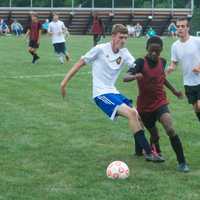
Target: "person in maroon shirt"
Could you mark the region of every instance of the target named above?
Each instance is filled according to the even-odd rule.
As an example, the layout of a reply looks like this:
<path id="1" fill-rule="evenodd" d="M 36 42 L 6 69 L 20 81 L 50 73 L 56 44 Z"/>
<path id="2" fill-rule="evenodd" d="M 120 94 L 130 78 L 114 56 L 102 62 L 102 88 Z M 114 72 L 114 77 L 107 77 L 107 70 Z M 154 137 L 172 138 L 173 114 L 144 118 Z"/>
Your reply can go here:
<path id="1" fill-rule="evenodd" d="M 31 16 L 31 22 L 28 26 L 27 28 L 26 37 L 29 37 L 29 46 L 28 50 L 29 52 L 33 57 L 32 61 L 33 65 L 40 57 L 39 57 L 36 52 L 39 47 L 41 32 L 41 23 L 39 21 L 36 13 L 32 13 Z"/>
<path id="2" fill-rule="evenodd" d="M 146 48 L 148 52 L 144 58 L 140 58 L 135 61 L 135 68 L 130 68 L 127 74 L 124 78 L 124 82 L 132 81 L 133 80 L 137 80 L 138 87 L 139 93 L 137 100 L 137 109 L 144 125 L 151 134 L 150 141 L 152 145 L 152 149 L 156 154 L 160 155 L 160 162 L 164 161 L 164 158 L 162 157 L 159 142 L 159 135 L 158 130 L 156 126 L 156 122 L 159 121 L 164 128 L 168 136 L 172 147 L 177 157 L 178 165 L 177 170 L 183 172 L 188 172 L 189 168 L 186 162 L 181 141 L 174 128 L 172 124 L 172 120 L 168 106 L 169 102 L 168 102 L 164 88 L 165 85 L 169 89 L 179 98 L 183 98 L 183 93 L 179 92 L 166 80 L 165 75 L 165 71 L 166 60 L 160 56 L 163 46 L 162 40 L 158 37 L 151 37 L 147 42 Z M 143 152 L 141 148 L 136 142 L 135 146 L 136 154 L 139 155 Z"/>
<path id="3" fill-rule="evenodd" d="M 101 35 L 104 35 L 104 26 L 102 20 L 95 14 L 93 17 L 92 31 L 93 37 L 93 44 L 95 47 L 100 40 L 101 38 Z"/>

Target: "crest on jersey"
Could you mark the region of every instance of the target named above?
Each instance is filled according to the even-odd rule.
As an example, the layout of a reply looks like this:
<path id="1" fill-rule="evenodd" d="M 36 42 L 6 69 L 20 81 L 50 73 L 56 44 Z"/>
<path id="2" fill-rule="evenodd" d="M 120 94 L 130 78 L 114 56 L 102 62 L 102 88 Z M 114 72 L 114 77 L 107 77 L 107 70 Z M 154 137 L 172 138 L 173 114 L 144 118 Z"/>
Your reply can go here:
<path id="1" fill-rule="evenodd" d="M 116 63 L 119 65 L 121 63 L 122 57 L 120 56 L 116 59 Z"/>

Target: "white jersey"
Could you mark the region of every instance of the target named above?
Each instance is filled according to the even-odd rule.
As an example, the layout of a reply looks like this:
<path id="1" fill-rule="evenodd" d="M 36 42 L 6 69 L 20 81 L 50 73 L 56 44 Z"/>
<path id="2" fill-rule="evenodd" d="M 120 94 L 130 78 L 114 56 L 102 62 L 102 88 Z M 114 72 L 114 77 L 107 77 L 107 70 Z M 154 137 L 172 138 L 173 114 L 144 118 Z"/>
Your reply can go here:
<path id="1" fill-rule="evenodd" d="M 94 47 L 81 58 L 87 63 L 92 63 L 92 67 L 93 87 L 93 98 L 103 94 L 112 93 L 118 94 L 120 92 L 115 88 L 115 83 L 120 73 L 120 72 L 124 65 L 128 65 L 129 67 L 133 67 L 135 59 L 133 57 L 129 52 L 128 49 L 124 48 L 120 49 L 117 53 L 114 53 L 111 46 L 111 43 L 103 43 L 105 44 L 101 44 Z"/>
<path id="2" fill-rule="evenodd" d="M 66 28 L 63 22 L 59 20 L 55 22 L 55 21 L 50 22 L 48 30 L 48 32 L 51 32 L 52 34 L 52 42 L 53 44 L 57 43 L 61 43 L 65 42 L 65 37 L 63 31 L 67 29 Z"/>
<path id="3" fill-rule="evenodd" d="M 171 60 L 175 62 L 178 62 L 181 66 L 183 74 L 183 77 L 184 85 L 191 86 L 199 85 L 200 83 L 200 74 L 199 74 L 192 72 L 192 69 L 200 65 L 200 38 L 191 36 L 190 37 L 186 42 L 182 42 L 179 40 L 173 43 L 171 50 Z"/>

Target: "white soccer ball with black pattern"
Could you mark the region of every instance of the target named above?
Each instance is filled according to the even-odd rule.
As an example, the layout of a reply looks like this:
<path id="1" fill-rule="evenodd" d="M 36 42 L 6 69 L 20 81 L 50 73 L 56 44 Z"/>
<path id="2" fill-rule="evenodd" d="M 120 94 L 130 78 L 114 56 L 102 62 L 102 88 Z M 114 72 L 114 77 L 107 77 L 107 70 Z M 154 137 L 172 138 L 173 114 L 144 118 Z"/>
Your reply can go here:
<path id="1" fill-rule="evenodd" d="M 108 178 L 115 179 L 124 179 L 128 178 L 129 174 L 129 169 L 126 163 L 125 163 L 121 161 L 115 161 L 111 163 L 110 163 L 107 168 L 106 173 Z"/>

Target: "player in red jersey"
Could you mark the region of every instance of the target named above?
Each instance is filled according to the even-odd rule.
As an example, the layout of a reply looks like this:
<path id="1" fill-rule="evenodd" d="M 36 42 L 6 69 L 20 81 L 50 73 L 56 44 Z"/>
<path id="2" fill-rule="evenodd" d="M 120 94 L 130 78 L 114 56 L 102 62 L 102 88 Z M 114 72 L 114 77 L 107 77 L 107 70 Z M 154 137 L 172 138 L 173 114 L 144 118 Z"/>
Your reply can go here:
<path id="1" fill-rule="evenodd" d="M 133 80 L 137 80 L 138 85 L 139 93 L 137 100 L 137 109 L 140 115 L 142 121 L 150 133 L 151 137 L 150 139 L 153 147 L 154 153 L 160 154 L 160 161 L 164 161 L 164 160 L 160 153 L 161 153 L 159 143 L 159 135 L 158 130 L 156 126 L 156 121 L 159 121 L 161 123 L 169 137 L 170 142 L 173 149 L 176 154 L 178 163 L 179 163 L 177 169 L 182 172 L 188 172 L 189 168 L 186 162 L 181 141 L 174 128 L 172 124 L 172 121 L 169 109 L 168 108 L 168 102 L 164 88 L 164 86 L 168 87 L 177 97 L 182 97 L 182 93 L 177 91 L 166 79 L 164 69 L 165 71 L 166 60 L 160 56 L 163 46 L 162 40 L 158 37 L 153 37 L 147 40 L 146 48 L 148 52 L 144 58 L 140 58 L 135 61 L 135 67 L 130 69 L 127 74 L 124 78 L 124 82 L 132 81 Z M 136 154 L 140 154 L 142 151 L 141 147 L 136 143 Z"/>
<path id="2" fill-rule="evenodd" d="M 33 57 L 32 62 L 33 64 L 40 58 L 37 54 L 36 52 L 39 47 L 41 32 L 41 23 L 39 21 L 36 13 L 31 13 L 31 22 L 28 26 L 27 30 L 26 37 L 29 37 L 29 46 L 28 50 L 29 52 Z"/>

